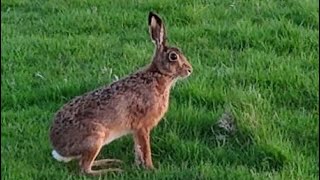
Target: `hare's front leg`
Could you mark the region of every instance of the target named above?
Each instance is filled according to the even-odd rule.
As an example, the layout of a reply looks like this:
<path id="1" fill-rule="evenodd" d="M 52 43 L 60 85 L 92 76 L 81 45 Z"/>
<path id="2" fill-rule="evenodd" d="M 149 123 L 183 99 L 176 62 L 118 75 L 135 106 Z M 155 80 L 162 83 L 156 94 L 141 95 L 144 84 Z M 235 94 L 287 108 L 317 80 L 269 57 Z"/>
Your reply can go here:
<path id="1" fill-rule="evenodd" d="M 150 130 L 146 129 L 138 129 L 134 134 L 134 144 L 135 148 L 136 164 L 140 165 L 141 163 L 145 168 L 150 169 L 154 169 L 154 167 L 152 161 L 151 153 L 150 140 Z"/>

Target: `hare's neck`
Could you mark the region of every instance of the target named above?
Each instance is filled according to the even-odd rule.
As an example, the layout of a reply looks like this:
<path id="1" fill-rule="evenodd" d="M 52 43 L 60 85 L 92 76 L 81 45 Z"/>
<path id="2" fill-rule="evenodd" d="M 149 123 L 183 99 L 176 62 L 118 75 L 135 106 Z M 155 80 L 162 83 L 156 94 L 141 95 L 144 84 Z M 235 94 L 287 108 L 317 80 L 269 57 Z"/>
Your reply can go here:
<path id="1" fill-rule="evenodd" d="M 156 88 L 160 94 L 170 93 L 171 86 L 172 86 L 175 80 L 175 78 L 173 77 L 162 73 L 152 66 L 150 66 L 146 69 L 146 73 L 150 75 L 150 76 L 156 80 Z"/>
<path id="2" fill-rule="evenodd" d="M 162 94 L 169 94 L 171 89 L 171 87 L 174 81 L 171 77 L 168 77 L 164 75 L 158 75 L 160 76 L 155 75 L 154 77 L 155 77 L 157 83 L 156 87 L 159 93 Z"/>

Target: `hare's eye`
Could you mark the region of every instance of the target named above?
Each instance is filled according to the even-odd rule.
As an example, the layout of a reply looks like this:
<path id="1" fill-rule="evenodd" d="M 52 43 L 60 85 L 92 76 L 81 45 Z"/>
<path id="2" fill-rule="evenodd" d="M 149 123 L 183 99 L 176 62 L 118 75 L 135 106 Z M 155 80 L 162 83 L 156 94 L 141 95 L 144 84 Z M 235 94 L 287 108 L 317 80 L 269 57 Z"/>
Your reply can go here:
<path id="1" fill-rule="evenodd" d="M 174 61 L 178 60 L 177 59 L 177 54 L 173 52 L 172 51 L 169 55 L 169 60 Z"/>

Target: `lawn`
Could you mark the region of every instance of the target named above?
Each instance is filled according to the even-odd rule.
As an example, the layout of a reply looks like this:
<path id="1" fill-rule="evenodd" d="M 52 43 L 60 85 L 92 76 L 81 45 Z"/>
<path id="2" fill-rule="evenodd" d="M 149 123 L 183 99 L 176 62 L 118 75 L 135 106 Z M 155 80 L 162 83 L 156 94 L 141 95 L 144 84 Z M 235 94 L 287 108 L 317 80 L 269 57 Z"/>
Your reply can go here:
<path id="1" fill-rule="evenodd" d="M 126 162 L 122 167 L 126 171 L 120 174 L 111 173 L 101 177 L 103 179 L 318 179 L 319 167 L 318 137 L 319 113 L 319 50 L 319 22 L 318 18 L 319 2 L 315 0 L 256 0 L 244 1 L 222 0 L 150 0 L 118 1 L 104 0 L 1 0 L 1 179 L 98 179 L 79 174 L 78 162 L 63 164 L 56 161 L 51 157 L 51 147 L 48 136 L 49 128 L 54 114 L 62 105 L 75 96 L 109 83 L 132 72 L 149 63 L 153 53 L 153 45 L 148 34 L 147 17 L 150 10 L 157 12 L 165 20 L 169 43 L 180 47 L 193 66 L 193 74 L 187 79 L 178 82 L 172 90 L 169 111 L 152 133 L 153 162 L 157 170 L 147 171 L 134 166 L 133 142 L 130 136 L 122 138 L 104 147 L 98 158 L 117 158 Z M 227 111 L 234 120 L 232 133 L 217 125 Z"/>

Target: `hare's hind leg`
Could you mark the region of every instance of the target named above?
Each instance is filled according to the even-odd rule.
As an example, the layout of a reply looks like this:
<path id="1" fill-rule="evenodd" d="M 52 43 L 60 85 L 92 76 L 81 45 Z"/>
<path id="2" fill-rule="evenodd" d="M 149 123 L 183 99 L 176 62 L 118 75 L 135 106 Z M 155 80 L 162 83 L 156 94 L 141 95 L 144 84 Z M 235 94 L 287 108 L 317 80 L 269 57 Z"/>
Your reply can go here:
<path id="1" fill-rule="evenodd" d="M 102 159 L 100 160 L 95 160 L 92 165 L 93 166 L 99 166 L 97 167 L 107 166 L 114 163 L 123 163 L 123 161 L 116 159 Z"/>
<path id="2" fill-rule="evenodd" d="M 117 168 L 112 168 L 97 170 L 92 170 L 92 167 L 95 165 L 100 166 L 98 165 L 102 165 L 106 163 L 106 161 L 102 160 L 99 160 L 95 161 L 95 159 L 99 153 L 103 145 L 103 138 L 95 136 L 93 136 L 85 139 L 84 144 L 86 147 L 84 152 L 82 153 L 79 164 L 82 171 L 87 174 L 92 175 L 100 175 L 109 172 L 117 172 L 122 171 L 121 169 Z M 109 160 L 108 162 L 110 162 L 110 158 Z"/>

